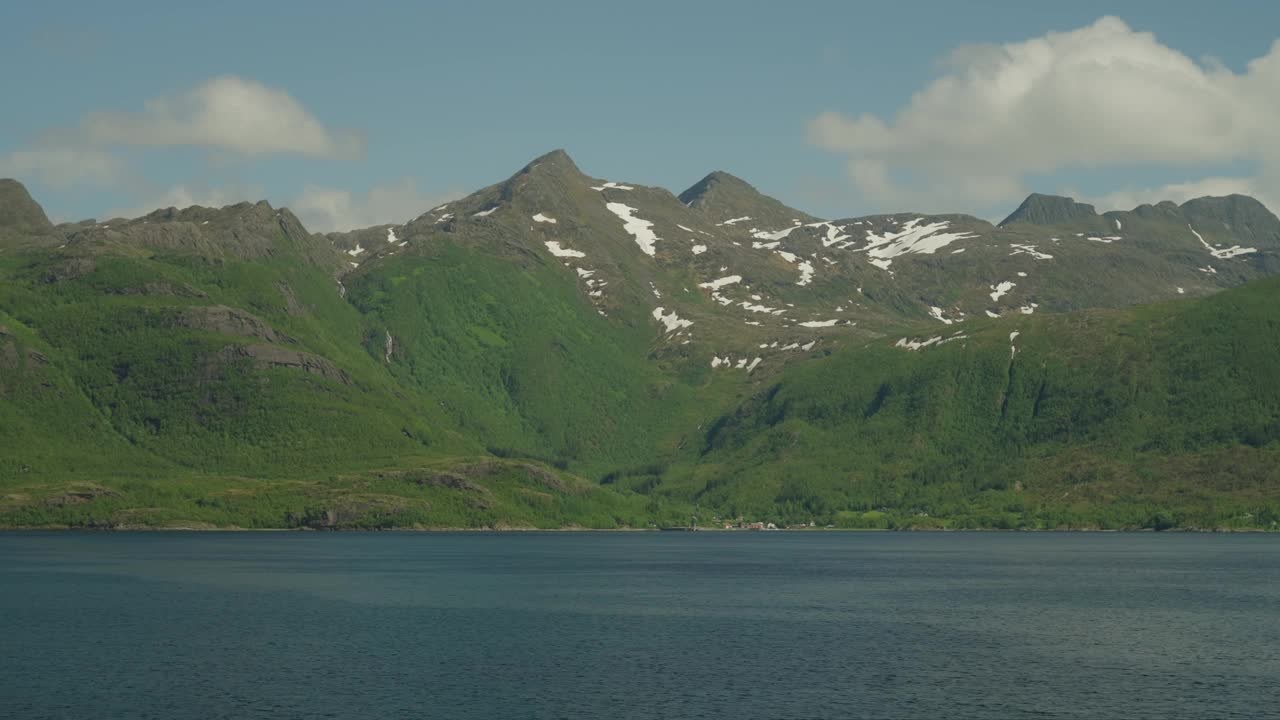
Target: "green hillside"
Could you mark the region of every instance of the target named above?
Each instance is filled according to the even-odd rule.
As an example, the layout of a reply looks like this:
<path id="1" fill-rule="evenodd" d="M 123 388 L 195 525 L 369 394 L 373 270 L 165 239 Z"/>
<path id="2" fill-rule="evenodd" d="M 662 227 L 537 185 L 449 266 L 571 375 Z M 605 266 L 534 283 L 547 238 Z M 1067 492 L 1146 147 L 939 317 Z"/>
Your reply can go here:
<path id="1" fill-rule="evenodd" d="M 0 206 L 0 525 L 122 527 L 644 527 L 725 518 L 844 527 L 1143 527 L 1274 528 L 1280 507 L 1280 284 L 1280 220 L 1249 197 L 1209 198 L 1100 215 L 1067 199 L 1034 196 L 999 229 L 971 217 L 900 215 L 825 222 L 786 207 L 733 177 L 716 172 L 682 194 L 588 177 L 561 151 L 538 158 L 511 178 L 404 223 L 314 236 L 288 211 L 264 203 L 159 210 L 141 218 L 51 226 L 20 184 L 4 183 Z"/>
<path id="2" fill-rule="evenodd" d="M 983 323 L 935 337 L 946 341 L 911 351 L 887 340 L 845 350 L 796 369 L 714 424 L 700 453 L 672 472 L 668 491 L 744 516 L 777 516 L 787 521 L 828 520 L 847 527 L 1155 527 L 1168 524 L 1197 527 L 1269 527 L 1280 518 L 1280 387 L 1276 384 L 1280 351 L 1280 279 L 1270 278 L 1205 299 L 1136 308 Z"/>

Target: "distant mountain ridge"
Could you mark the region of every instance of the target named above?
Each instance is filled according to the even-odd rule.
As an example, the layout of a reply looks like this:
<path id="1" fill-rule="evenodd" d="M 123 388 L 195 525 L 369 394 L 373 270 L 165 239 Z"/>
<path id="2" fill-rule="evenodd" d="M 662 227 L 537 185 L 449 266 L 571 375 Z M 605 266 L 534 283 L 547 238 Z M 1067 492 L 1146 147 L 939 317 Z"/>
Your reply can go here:
<path id="1" fill-rule="evenodd" d="M 506 179 L 400 222 L 340 233 L 313 234 L 288 210 L 265 202 L 158 210 L 139 218 L 52 225 L 18 182 L 0 184 L 0 525 L 347 527 L 632 527 L 686 522 L 689 514 L 864 527 L 1271 527 L 1280 510 L 1280 353 L 1274 346 L 1280 222 L 1256 200 L 1236 195 L 1102 213 L 1068 198 L 1033 194 L 998 227 L 969 215 L 903 213 L 823 220 L 786 206 L 733 175 L 714 171 L 683 192 L 588 176 L 560 149 L 536 158 Z"/>

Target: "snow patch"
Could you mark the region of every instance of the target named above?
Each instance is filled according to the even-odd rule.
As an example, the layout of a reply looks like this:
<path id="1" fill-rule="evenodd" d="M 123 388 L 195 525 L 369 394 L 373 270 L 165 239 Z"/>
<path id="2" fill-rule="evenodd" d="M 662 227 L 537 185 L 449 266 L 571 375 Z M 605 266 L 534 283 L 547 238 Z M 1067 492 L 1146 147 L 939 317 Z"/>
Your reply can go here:
<path id="1" fill-rule="evenodd" d="M 558 241 L 549 241 L 544 244 L 550 253 L 557 257 L 579 258 L 586 257 L 584 253 L 574 250 L 562 247 Z"/>
<path id="2" fill-rule="evenodd" d="M 692 253 L 696 256 L 706 252 L 708 248 L 706 245 L 693 245 L 691 249 Z"/>
<path id="3" fill-rule="evenodd" d="M 1188 227 L 1200 242 L 1210 253 L 1214 257 L 1218 259 L 1229 259 L 1239 255 L 1259 252 L 1256 248 L 1247 248 L 1237 245 L 1224 249 L 1216 249 L 1206 242 L 1200 234 L 1189 223 Z"/>
<path id="4" fill-rule="evenodd" d="M 395 233 L 393 228 L 388 228 L 386 238 L 386 243 L 394 243 L 398 241 L 398 239 Z"/>
<path id="5" fill-rule="evenodd" d="M 773 242 L 775 248 L 777 242 L 784 239 L 799 226 L 792 226 L 792 227 L 777 231 L 771 231 L 753 230 L 752 235 L 755 239 Z M 758 243 L 753 243 L 753 247 L 757 247 Z"/>
<path id="6" fill-rule="evenodd" d="M 904 348 L 911 351 L 917 351 L 935 344 L 941 344 L 946 341 L 940 336 L 936 336 L 926 340 L 921 340 L 902 338 L 895 343 L 895 347 Z"/>
<path id="7" fill-rule="evenodd" d="M 610 181 L 608 181 L 599 186 L 593 186 L 589 188 L 598 191 L 603 191 L 607 189 L 626 190 L 633 190 L 634 187 L 625 185 Z"/>
<path id="8" fill-rule="evenodd" d="M 1011 244 L 1010 247 L 1014 249 L 1009 256 L 1015 256 L 1021 254 L 1029 255 L 1035 259 L 1040 260 L 1044 260 L 1053 259 L 1053 256 L 1039 251 L 1034 245 L 1024 244 Z"/>
<path id="9" fill-rule="evenodd" d="M 635 209 L 622 203 L 612 202 L 606 204 L 607 209 L 623 220 L 624 229 L 633 236 L 636 242 L 644 253 L 650 256 L 655 256 L 655 242 L 660 240 L 652 230 L 653 222 L 634 217 Z"/>
<path id="10" fill-rule="evenodd" d="M 558 221 L 540 212 L 532 216 L 532 218 L 535 222 L 555 224 Z"/>
<path id="11" fill-rule="evenodd" d="M 942 308 L 931 305 L 929 315 L 935 319 L 947 325 L 952 324 L 958 320 L 950 319 L 945 317 Z"/>
<path id="12" fill-rule="evenodd" d="M 989 294 L 993 302 L 998 302 L 1000 298 L 1017 285 L 1015 283 L 1008 281 L 1004 281 L 994 286 L 990 286 L 992 291 L 994 291 Z"/>
<path id="13" fill-rule="evenodd" d="M 810 321 L 799 323 L 801 327 L 812 328 L 834 327 L 839 321 L 838 319 L 830 319 L 832 320 L 818 321 Z"/>
<path id="14" fill-rule="evenodd" d="M 796 284 L 800 286 L 805 286 L 810 284 L 814 276 L 815 271 L 813 265 L 808 261 L 804 261 L 798 264 L 798 267 L 802 275 Z"/>
<path id="15" fill-rule="evenodd" d="M 743 276 L 737 275 L 729 275 L 710 282 L 699 284 L 699 287 L 716 291 L 725 286 L 741 282 Z"/>
<path id="16" fill-rule="evenodd" d="M 740 217 L 734 218 L 716 224 L 718 226 L 731 226 L 739 222 L 741 222 L 752 219 L 749 216 L 744 216 Z"/>
<path id="17" fill-rule="evenodd" d="M 944 338 L 940 336 L 936 336 L 925 340 L 902 338 L 895 343 L 895 347 L 903 348 L 912 351 L 917 351 L 927 347 L 935 345 L 940 346 L 950 342 L 967 338 L 969 336 L 958 333 L 949 338 Z"/>
<path id="18" fill-rule="evenodd" d="M 874 260 L 870 261 L 883 269 L 888 269 L 893 258 L 906 254 L 932 254 L 957 240 L 977 236 L 970 232 L 954 233 L 939 232 L 950 226 L 946 220 L 920 226 L 924 218 L 916 218 L 905 223 L 898 232 L 886 232 L 883 236 L 869 231 L 866 236 L 867 245 L 853 252 L 866 252 L 870 257 L 883 261 L 883 265 Z"/>
<path id="19" fill-rule="evenodd" d="M 677 330 L 690 327 L 694 322 L 685 319 L 679 318 L 674 309 L 668 314 L 663 313 L 664 307 L 658 307 L 653 310 L 652 315 L 655 319 L 665 326 L 667 334 Z"/>
<path id="20" fill-rule="evenodd" d="M 477 212 L 472 215 L 472 217 L 486 217 L 490 215 L 494 212 L 499 209 L 500 205 L 495 205 L 489 209 Z"/>
<path id="21" fill-rule="evenodd" d="M 346 251 L 348 255 L 354 257 L 364 252 L 365 249 L 357 242 L 356 248 Z"/>

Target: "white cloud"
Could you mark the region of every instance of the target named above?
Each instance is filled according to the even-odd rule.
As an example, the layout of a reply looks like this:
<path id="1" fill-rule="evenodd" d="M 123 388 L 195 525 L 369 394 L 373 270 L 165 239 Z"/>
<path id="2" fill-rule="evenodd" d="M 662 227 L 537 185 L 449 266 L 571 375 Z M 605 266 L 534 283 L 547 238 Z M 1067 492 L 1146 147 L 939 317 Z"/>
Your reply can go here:
<path id="1" fill-rule="evenodd" d="M 147 100 L 141 112 L 98 111 L 87 114 L 80 123 L 83 136 L 89 143 L 152 146 L 200 146 L 228 150 L 245 155 L 287 153 L 318 157 L 353 157 L 363 154 L 364 140 L 360 133 L 328 129 L 288 93 L 254 81 L 234 76 L 220 76 L 177 96 Z"/>
<path id="2" fill-rule="evenodd" d="M 1152 34 L 1133 31 L 1119 18 L 1105 17 L 1086 27 L 1009 44 L 964 47 L 951 54 L 940 77 L 918 92 L 889 122 L 868 113 L 854 118 L 830 111 L 810 122 L 809 135 L 815 145 L 847 155 L 852 183 L 870 200 L 889 205 L 973 209 L 1017 201 L 1027 192 L 1026 177 L 1069 169 L 1146 166 L 1170 168 L 1185 176 L 1193 168 L 1245 161 L 1257 164 L 1260 174 L 1235 186 L 1218 177 L 1169 187 L 1246 187 L 1273 197 L 1280 195 L 1280 40 L 1239 74 L 1214 63 L 1199 63 L 1160 43 Z"/>
<path id="3" fill-rule="evenodd" d="M 59 189 L 64 189 L 78 183 L 101 186 L 111 186 L 125 176 L 123 165 L 116 156 L 98 149 L 71 146 L 63 147 L 37 147 L 17 150 L 0 157 L 0 177 L 12 177 L 21 180 L 35 180 Z"/>
<path id="4" fill-rule="evenodd" d="M 420 190 L 412 178 L 404 178 L 393 184 L 376 186 L 363 194 L 354 194 L 350 191 L 326 187 L 308 186 L 288 205 L 312 232 L 342 231 L 382 224 L 402 223 L 441 203 L 461 197 L 461 192 L 431 193 Z"/>

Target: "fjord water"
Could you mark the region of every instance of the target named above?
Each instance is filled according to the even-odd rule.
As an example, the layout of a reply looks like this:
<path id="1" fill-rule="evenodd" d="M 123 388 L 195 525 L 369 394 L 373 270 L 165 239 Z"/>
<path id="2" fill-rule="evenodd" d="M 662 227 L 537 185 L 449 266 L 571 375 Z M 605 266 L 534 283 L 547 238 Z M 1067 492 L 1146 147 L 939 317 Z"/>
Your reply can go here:
<path id="1" fill-rule="evenodd" d="M 710 533 L 314 534 L 288 533 L 0 534 L 0 697 L 7 718 L 439 717 L 444 718 L 929 718 L 1280 717 L 1280 537 L 1255 535 L 808 533 Z"/>

